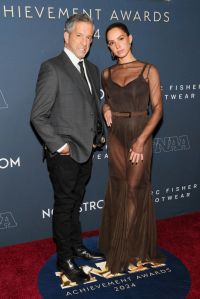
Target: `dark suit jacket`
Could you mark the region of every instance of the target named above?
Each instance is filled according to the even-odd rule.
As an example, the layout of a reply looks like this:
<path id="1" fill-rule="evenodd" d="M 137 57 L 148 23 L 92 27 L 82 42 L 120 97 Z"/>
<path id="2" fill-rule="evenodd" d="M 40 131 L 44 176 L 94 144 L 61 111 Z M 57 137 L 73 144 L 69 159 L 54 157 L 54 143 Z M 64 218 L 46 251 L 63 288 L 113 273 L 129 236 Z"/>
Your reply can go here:
<path id="1" fill-rule="evenodd" d="M 36 87 L 36 96 L 33 105 L 31 115 L 31 121 L 37 132 L 50 152 L 54 153 L 67 142 L 70 147 L 70 154 L 73 159 L 80 163 L 87 161 L 91 154 L 94 135 L 96 130 L 97 110 L 97 102 L 99 101 L 100 83 L 100 78 L 98 68 L 93 64 L 85 60 L 88 76 L 93 89 L 93 95 L 90 94 L 87 84 L 70 60 L 64 51 L 60 55 L 45 62 L 41 66 Z"/>

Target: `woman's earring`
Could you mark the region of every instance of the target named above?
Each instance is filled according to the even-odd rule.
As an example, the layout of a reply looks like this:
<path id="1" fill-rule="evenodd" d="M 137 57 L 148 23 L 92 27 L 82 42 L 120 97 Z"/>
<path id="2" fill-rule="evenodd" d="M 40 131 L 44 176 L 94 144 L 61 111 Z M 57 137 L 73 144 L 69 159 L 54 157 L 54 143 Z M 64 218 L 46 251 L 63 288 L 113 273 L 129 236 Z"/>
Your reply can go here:
<path id="1" fill-rule="evenodd" d="M 113 52 L 111 52 L 111 56 L 112 60 L 115 60 L 115 54 L 114 56 Z"/>

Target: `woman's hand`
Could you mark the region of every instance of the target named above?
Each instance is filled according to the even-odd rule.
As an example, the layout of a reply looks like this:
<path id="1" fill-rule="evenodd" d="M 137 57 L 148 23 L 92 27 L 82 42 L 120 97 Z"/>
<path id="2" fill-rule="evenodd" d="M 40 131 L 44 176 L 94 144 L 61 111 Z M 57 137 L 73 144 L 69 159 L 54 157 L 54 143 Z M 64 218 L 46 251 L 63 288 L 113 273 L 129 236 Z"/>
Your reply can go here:
<path id="1" fill-rule="evenodd" d="M 132 145 L 130 149 L 130 154 L 129 159 L 132 164 L 136 164 L 140 162 L 140 161 L 143 162 L 144 158 L 143 154 L 144 150 L 144 146 L 143 142 L 142 142 L 138 140 L 136 140 Z"/>
<path id="2" fill-rule="evenodd" d="M 104 114 L 104 118 L 108 127 L 111 127 L 112 123 L 112 113 L 110 109 L 109 109 L 105 111 Z"/>

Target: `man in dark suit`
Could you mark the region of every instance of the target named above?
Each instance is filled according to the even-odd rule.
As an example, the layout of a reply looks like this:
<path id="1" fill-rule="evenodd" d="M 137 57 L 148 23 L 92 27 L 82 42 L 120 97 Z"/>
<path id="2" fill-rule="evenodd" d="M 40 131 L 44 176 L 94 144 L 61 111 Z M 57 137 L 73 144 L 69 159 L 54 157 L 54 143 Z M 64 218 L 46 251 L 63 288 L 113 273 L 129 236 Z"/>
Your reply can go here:
<path id="1" fill-rule="evenodd" d="M 75 262 L 74 257 L 80 257 L 88 259 L 92 259 L 101 258 L 101 255 L 91 251 L 83 246 L 81 235 L 81 228 L 79 220 L 79 212 L 85 191 L 85 187 L 91 175 L 92 159 L 92 151 L 95 146 L 97 131 L 97 123 L 101 125 L 100 115 L 98 107 L 98 103 L 100 88 L 100 80 L 98 68 L 93 64 L 84 58 L 89 51 L 94 32 L 94 26 L 92 20 L 85 14 L 77 14 L 69 18 L 65 23 L 64 42 L 64 50 L 60 55 L 45 62 L 41 65 L 36 88 L 36 97 L 32 108 L 31 119 L 33 125 L 44 143 L 48 169 L 54 192 L 53 235 L 57 248 L 57 266 L 59 270 L 64 272 L 70 280 L 80 283 L 86 281 L 88 277 L 83 270 L 79 268 Z"/>

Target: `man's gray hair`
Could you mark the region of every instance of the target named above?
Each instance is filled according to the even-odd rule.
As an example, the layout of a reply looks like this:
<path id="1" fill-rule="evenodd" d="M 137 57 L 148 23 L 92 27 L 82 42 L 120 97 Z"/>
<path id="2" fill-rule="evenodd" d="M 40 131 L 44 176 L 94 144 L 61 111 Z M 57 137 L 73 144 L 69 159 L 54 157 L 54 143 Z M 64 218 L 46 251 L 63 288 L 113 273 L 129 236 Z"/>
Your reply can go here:
<path id="1" fill-rule="evenodd" d="M 87 22 L 92 24 L 93 26 L 93 30 L 95 29 L 93 21 L 86 13 L 78 13 L 76 14 L 71 16 L 66 20 L 65 24 L 64 31 L 70 33 L 72 31 L 75 24 L 75 23 L 80 22 Z"/>

